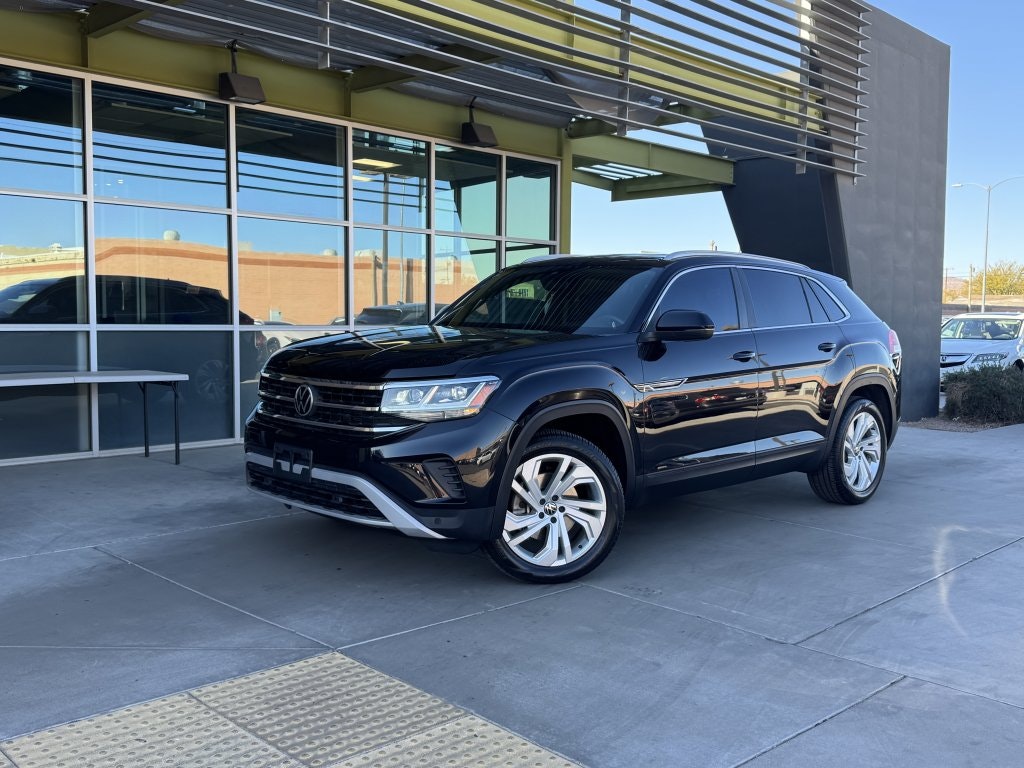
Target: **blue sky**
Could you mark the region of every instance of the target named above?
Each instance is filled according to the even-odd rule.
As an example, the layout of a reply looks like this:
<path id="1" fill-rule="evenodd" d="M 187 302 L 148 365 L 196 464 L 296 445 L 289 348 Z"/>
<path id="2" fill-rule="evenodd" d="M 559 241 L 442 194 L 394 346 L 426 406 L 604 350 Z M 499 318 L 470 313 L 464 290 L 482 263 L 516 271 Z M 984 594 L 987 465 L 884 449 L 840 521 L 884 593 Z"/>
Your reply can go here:
<path id="1" fill-rule="evenodd" d="M 1024 28 L 1024 3 L 1019 0 L 987 0 L 975 4 L 961 0 L 877 0 L 874 5 L 951 46 L 951 66 L 945 260 L 950 275 L 966 275 L 971 262 L 980 269 L 984 244 L 986 193 L 977 187 L 949 188 L 955 181 L 988 185 L 1024 173 L 1024 148 L 1018 138 L 1024 125 L 1024 106 L 1019 79 L 1024 72 L 1020 33 Z M 708 194 L 610 204 L 606 191 L 573 185 L 573 252 L 649 250 L 658 251 L 708 247 L 713 239 L 721 249 L 734 250 L 739 247 L 720 194 Z M 1000 186 L 992 192 L 989 264 L 1002 260 L 1024 260 L 1020 232 L 1024 217 L 1024 178 Z"/>

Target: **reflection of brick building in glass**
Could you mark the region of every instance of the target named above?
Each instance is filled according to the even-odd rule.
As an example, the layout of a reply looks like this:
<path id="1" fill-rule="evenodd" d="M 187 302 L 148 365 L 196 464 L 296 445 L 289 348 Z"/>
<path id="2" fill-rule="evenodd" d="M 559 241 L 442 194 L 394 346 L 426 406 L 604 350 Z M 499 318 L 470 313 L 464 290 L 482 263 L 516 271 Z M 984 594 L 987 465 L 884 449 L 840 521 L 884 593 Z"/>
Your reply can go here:
<path id="1" fill-rule="evenodd" d="M 0 289 L 30 280 L 75 276 L 84 274 L 84 249 L 80 247 L 72 248 L 64 248 L 57 244 L 44 251 L 28 248 L 19 248 L 8 246 L 0 246 Z"/>
<path id="2" fill-rule="evenodd" d="M 240 311 L 254 318 L 310 325 L 324 325 L 345 314 L 346 267 L 344 258 L 331 254 L 313 254 L 240 250 L 239 257 Z M 131 238 L 109 238 L 96 240 L 96 269 L 98 275 L 116 275 L 175 280 L 220 291 L 225 296 L 231 295 L 227 251 L 215 246 L 171 240 L 138 240 Z M 354 258 L 354 306 L 357 313 L 366 306 L 426 301 L 425 259 L 393 256 L 385 258 L 379 250 L 357 251 Z M 57 245 L 49 251 L 7 255 L 0 261 L 0 288 L 26 281 L 84 274 L 84 254 L 81 248 L 61 249 Z M 478 282 L 477 273 L 470 259 L 444 259 L 444 279 L 436 284 L 435 301 L 439 304 L 449 303 Z"/>

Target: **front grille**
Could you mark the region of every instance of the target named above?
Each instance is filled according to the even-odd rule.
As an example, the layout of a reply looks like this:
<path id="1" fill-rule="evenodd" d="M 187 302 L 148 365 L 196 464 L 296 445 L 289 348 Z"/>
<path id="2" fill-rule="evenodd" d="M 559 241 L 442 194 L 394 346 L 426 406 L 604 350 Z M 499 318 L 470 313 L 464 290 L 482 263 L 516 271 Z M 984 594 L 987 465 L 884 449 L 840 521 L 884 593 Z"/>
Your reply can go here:
<path id="1" fill-rule="evenodd" d="M 964 360 L 957 360 L 959 361 L 944 362 L 940 364 L 940 368 L 947 368 L 960 366 L 964 364 Z"/>
<path id="2" fill-rule="evenodd" d="M 312 380 L 278 374 L 261 374 L 259 388 L 260 412 L 266 416 L 315 426 L 371 433 L 387 433 L 413 426 L 408 420 L 380 413 L 382 390 L 380 385 Z M 315 393 L 315 406 L 310 413 L 300 416 L 296 410 L 295 399 L 296 389 L 305 383 Z"/>
<path id="3" fill-rule="evenodd" d="M 385 517 L 362 492 L 352 486 L 328 482 L 314 478 L 309 481 L 276 476 L 272 469 L 248 462 L 247 467 L 248 482 L 252 488 L 300 504 L 304 503 L 362 518 L 386 521 Z"/>

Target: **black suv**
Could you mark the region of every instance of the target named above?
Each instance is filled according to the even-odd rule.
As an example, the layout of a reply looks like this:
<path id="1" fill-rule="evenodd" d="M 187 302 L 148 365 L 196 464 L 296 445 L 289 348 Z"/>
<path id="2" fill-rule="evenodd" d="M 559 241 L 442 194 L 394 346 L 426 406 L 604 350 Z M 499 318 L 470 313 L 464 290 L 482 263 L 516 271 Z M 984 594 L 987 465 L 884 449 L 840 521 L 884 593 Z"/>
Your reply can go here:
<path id="1" fill-rule="evenodd" d="M 501 570 L 514 577 L 537 582 L 564 582 L 589 572 L 605 558 L 617 539 L 626 509 L 653 495 L 703 489 L 790 471 L 806 472 L 814 492 L 827 501 L 857 505 L 875 494 L 899 420 L 900 347 L 897 337 L 840 279 L 789 262 L 740 254 L 688 252 L 662 256 L 544 257 L 502 270 L 453 303 L 427 326 L 350 332 L 291 345 L 269 359 L 260 377 L 259 402 L 248 419 L 245 434 L 247 481 L 253 491 L 310 511 L 424 538 L 435 545 L 469 551 L 481 545 Z"/>

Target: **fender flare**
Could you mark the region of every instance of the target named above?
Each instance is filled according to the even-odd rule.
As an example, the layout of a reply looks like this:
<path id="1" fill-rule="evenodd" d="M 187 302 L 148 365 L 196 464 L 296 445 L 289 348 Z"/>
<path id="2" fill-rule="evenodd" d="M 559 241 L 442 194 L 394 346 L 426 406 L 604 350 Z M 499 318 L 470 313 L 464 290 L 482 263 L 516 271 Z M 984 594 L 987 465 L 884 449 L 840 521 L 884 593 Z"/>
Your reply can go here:
<path id="1" fill-rule="evenodd" d="M 887 396 L 891 426 L 887 431 L 887 444 L 890 446 L 895 436 L 898 412 L 892 388 L 892 382 L 883 373 L 871 372 L 857 375 L 852 378 L 844 389 L 842 394 L 834 411 L 837 416 L 833 418 L 829 431 L 826 446 L 831 446 L 837 432 L 842 413 L 844 413 L 851 397 L 862 387 L 872 385 L 880 385 L 885 391 Z"/>
<path id="2" fill-rule="evenodd" d="M 491 539 L 497 538 L 501 533 L 511 490 L 512 477 L 534 436 L 547 425 L 564 417 L 578 415 L 603 415 L 609 417 L 625 447 L 626 475 L 623 485 L 624 497 L 630 499 L 636 482 L 636 471 L 633 444 L 624 418 L 620 411 L 607 401 L 598 399 L 587 399 L 553 404 L 535 413 L 521 426 L 516 427 L 509 442 L 509 449 L 497 492 L 491 528 Z"/>

